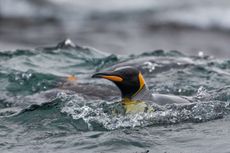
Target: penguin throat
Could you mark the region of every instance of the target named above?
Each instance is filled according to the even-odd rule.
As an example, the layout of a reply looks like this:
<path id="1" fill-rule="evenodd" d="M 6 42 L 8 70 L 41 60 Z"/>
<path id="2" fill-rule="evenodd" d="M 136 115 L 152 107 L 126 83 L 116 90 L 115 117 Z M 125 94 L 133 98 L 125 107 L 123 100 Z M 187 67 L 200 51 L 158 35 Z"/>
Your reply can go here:
<path id="1" fill-rule="evenodd" d="M 130 96 L 123 96 L 122 94 L 122 101 L 128 101 L 126 102 L 133 101 L 141 101 L 146 100 L 147 96 L 148 98 L 150 94 L 150 92 L 147 86 L 145 84 L 142 89 L 137 91 L 136 93 Z"/>
<path id="2" fill-rule="evenodd" d="M 151 112 L 155 111 L 153 107 L 152 106 L 148 104 L 148 102 L 144 100 L 136 100 L 128 98 L 123 98 L 122 103 L 123 106 L 125 110 L 125 114 L 130 114 L 141 113 L 146 112 L 144 113 Z"/>

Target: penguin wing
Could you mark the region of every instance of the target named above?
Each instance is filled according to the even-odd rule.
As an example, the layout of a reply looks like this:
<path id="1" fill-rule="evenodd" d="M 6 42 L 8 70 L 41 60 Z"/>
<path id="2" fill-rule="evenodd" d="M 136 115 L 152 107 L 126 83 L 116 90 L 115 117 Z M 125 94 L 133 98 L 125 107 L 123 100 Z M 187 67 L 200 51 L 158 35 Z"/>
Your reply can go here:
<path id="1" fill-rule="evenodd" d="M 178 96 L 171 95 L 157 94 L 152 94 L 153 98 L 153 102 L 159 105 L 174 104 L 184 104 L 189 103 L 191 102 L 186 99 Z"/>

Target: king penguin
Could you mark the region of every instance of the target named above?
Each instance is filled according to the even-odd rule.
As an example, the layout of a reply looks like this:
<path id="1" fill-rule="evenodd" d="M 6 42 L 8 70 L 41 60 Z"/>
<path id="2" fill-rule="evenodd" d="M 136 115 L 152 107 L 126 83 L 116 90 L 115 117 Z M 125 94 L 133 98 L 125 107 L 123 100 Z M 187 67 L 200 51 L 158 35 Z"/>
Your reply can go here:
<path id="1" fill-rule="evenodd" d="M 100 72 L 93 75 L 92 78 L 103 78 L 112 81 L 119 89 L 121 93 L 122 103 L 125 109 L 126 114 L 130 114 L 142 112 L 150 112 L 154 111 L 153 105 L 163 105 L 177 103 L 183 104 L 184 103 L 190 103 L 190 101 L 185 98 L 177 96 L 172 95 L 156 94 L 152 94 L 149 89 L 146 83 L 142 74 L 137 68 L 129 66 L 125 66 L 127 67 L 120 67 L 110 71 Z"/>

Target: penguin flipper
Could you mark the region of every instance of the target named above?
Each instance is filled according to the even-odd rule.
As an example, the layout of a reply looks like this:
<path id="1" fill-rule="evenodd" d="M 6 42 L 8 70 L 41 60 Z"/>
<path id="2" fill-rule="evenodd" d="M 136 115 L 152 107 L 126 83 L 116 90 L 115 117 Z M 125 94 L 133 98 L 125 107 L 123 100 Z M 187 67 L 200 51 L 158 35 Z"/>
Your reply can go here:
<path id="1" fill-rule="evenodd" d="M 172 95 L 156 94 L 152 94 L 153 98 L 153 102 L 159 105 L 175 104 L 186 104 L 191 103 L 191 102 L 184 98 L 177 96 Z"/>

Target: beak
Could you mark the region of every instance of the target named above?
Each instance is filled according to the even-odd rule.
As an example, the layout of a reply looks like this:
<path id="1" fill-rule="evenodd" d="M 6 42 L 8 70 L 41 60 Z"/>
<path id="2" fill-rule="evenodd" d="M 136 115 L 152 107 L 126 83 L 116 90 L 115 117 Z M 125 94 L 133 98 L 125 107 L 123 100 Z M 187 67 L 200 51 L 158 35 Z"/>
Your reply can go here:
<path id="1" fill-rule="evenodd" d="M 92 78 L 102 78 L 115 82 L 122 82 L 123 80 L 123 78 L 115 74 L 111 71 L 109 71 L 107 72 L 97 73 L 92 76 Z"/>

